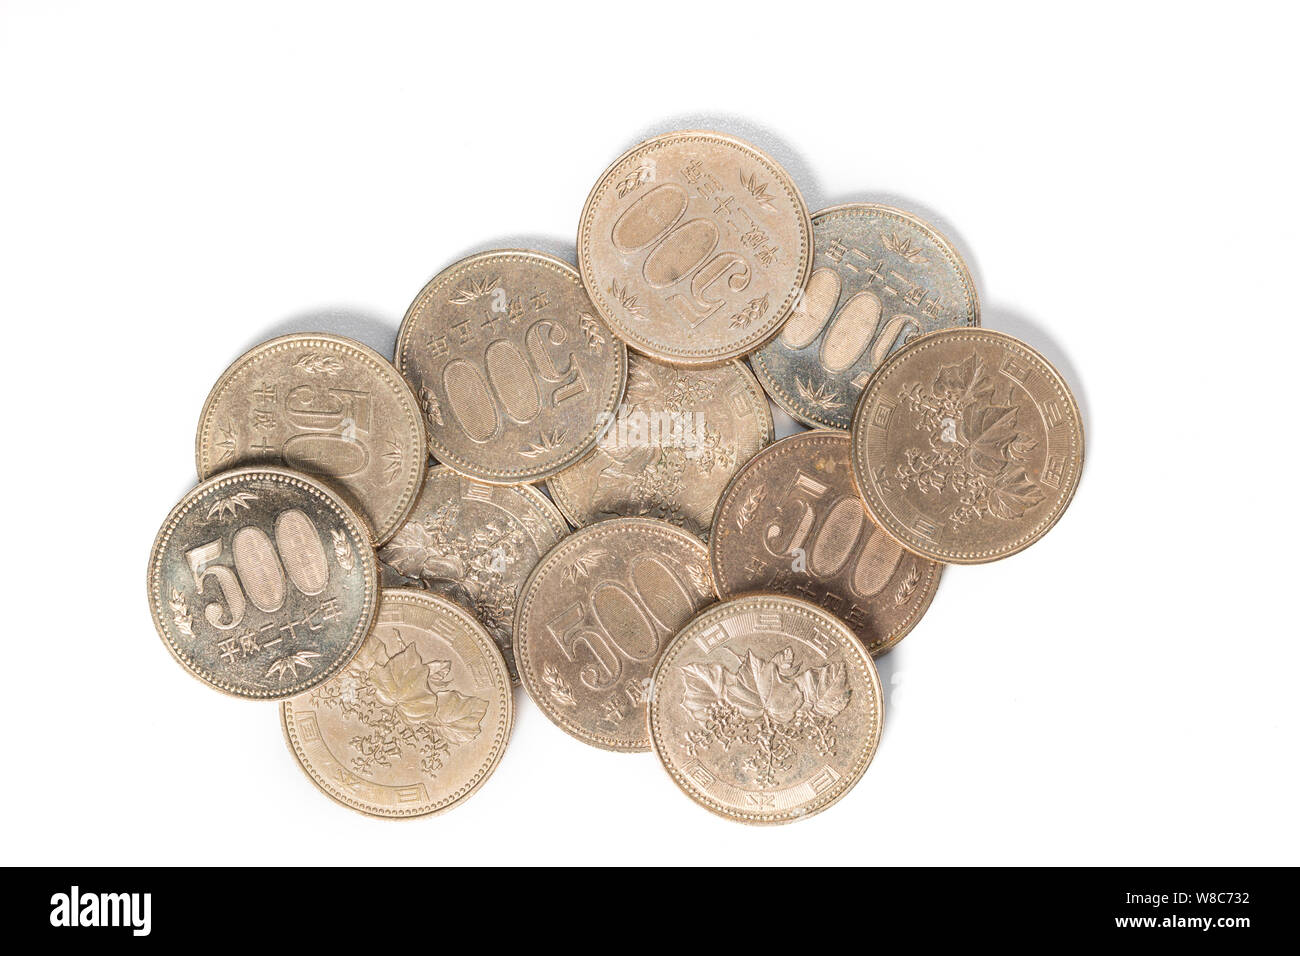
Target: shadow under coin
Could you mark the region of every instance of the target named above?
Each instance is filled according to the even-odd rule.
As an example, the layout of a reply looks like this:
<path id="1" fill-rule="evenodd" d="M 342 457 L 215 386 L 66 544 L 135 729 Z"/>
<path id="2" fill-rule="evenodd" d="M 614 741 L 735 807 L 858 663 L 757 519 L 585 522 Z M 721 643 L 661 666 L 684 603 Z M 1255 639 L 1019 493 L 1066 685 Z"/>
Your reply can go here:
<path id="1" fill-rule="evenodd" d="M 1084 434 L 1084 448 L 1091 452 L 1092 445 L 1091 414 L 1085 386 L 1082 379 L 1073 363 L 1054 338 L 1040 325 L 1015 311 L 996 307 L 982 311 L 981 325 L 985 328 L 1006 333 L 1020 339 L 1042 354 L 1063 376 L 1079 407 Z"/>
<path id="2" fill-rule="evenodd" d="M 240 354 L 267 340 L 283 335 L 297 333 L 323 332 L 348 337 L 368 346 L 390 361 L 393 355 L 398 328 L 397 323 L 372 314 L 344 308 L 328 308 L 303 313 L 281 321 L 264 330 L 255 340 L 246 344 Z"/>
<path id="3" fill-rule="evenodd" d="M 576 267 L 577 259 L 575 242 L 566 241 L 555 237 L 537 234 L 519 234 L 499 237 L 463 248 L 449 261 L 435 270 L 430 279 L 448 266 L 477 253 L 508 249 L 522 249 L 541 252 L 562 260 Z"/>

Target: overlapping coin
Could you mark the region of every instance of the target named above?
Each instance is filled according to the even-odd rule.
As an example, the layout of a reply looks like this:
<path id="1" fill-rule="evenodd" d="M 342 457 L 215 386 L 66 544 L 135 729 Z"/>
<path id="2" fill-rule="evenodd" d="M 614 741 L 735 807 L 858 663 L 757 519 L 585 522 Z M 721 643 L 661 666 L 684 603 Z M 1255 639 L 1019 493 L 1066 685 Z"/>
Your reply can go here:
<path id="1" fill-rule="evenodd" d="M 379 543 L 388 539 L 408 514 L 420 487 L 427 459 L 420 410 L 408 385 L 386 359 L 362 344 L 340 336 L 312 333 L 285 335 L 259 345 L 235 361 L 218 380 L 203 407 L 196 438 L 196 463 L 200 479 L 232 467 L 255 464 L 279 465 L 321 477 L 367 519 Z"/>
<path id="2" fill-rule="evenodd" d="M 626 394 L 614 426 L 606 432 L 593 454 L 548 480 L 547 487 L 564 514 L 578 527 L 614 516 L 649 516 L 679 525 L 699 536 L 707 538 L 718 498 L 735 471 L 772 440 L 772 420 L 766 397 L 748 369 L 740 361 L 706 369 L 675 368 L 635 354 L 630 356 Z"/>
<path id="3" fill-rule="evenodd" d="M 1084 439 L 1078 406 L 1069 388 L 1055 368 L 1035 350 L 1011 336 L 982 329 L 959 329 L 930 334 L 894 354 L 874 375 L 859 400 L 852 427 L 854 477 L 865 504 L 874 521 L 911 551 L 934 560 L 950 563 L 980 563 L 1009 556 L 1033 544 L 1057 522 L 1074 495 L 1083 465 Z"/>
<path id="4" fill-rule="evenodd" d="M 429 469 L 423 488 L 407 521 L 379 552 L 382 581 L 386 587 L 416 587 L 436 591 L 469 607 L 492 636 L 503 653 L 514 682 L 518 682 L 513 649 L 514 616 L 520 588 L 541 557 L 569 532 L 563 517 L 542 493 L 529 485 L 506 486 L 488 484 L 461 476 L 442 464 Z"/>
<path id="5" fill-rule="evenodd" d="M 379 817 L 416 817 L 441 813 L 458 805 L 479 789 L 499 764 L 514 722 L 511 685 L 505 662 L 491 637 L 470 613 L 444 598 L 415 589 L 384 589 L 381 596 L 378 621 L 364 645 L 343 672 L 326 683 L 281 704 L 282 725 L 292 752 L 315 786 L 346 807 Z"/>
<path id="6" fill-rule="evenodd" d="M 561 470 L 587 454 L 611 423 L 626 381 L 626 349 L 597 315 L 574 267 L 556 258 L 527 250 L 503 250 L 477 254 L 448 267 L 425 286 L 407 311 L 398 336 L 394 362 L 415 391 L 423 409 L 430 448 L 435 458 L 463 475 L 491 483 L 512 484 L 535 482 Z"/>
<path id="7" fill-rule="evenodd" d="M 356 653 L 374 621 L 378 595 L 377 564 L 368 528 L 333 491 L 309 477 L 280 468 L 252 467 L 225 472 L 199 484 L 176 505 L 158 533 L 150 557 L 148 577 L 151 610 L 157 630 L 174 657 L 196 677 L 231 695 L 255 699 L 283 699 L 316 687 L 338 671 Z"/>
<path id="8" fill-rule="evenodd" d="M 835 206 L 812 215 L 815 248 L 814 268 L 804 295 L 777 337 L 750 357 L 754 370 L 775 402 L 799 421 L 814 427 L 849 428 L 856 398 L 873 372 L 892 351 L 922 335 L 945 328 L 979 326 L 979 308 L 974 283 L 960 254 L 934 227 L 908 212 L 877 204 L 860 203 Z"/>
<path id="9" fill-rule="evenodd" d="M 696 617 L 671 641 L 654 672 L 649 724 L 653 748 L 678 786 L 696 802 L 727 819 L 756 824 L 785 823 L 815 814 L 843 797 L 861 779 L 876 751 L 883 724 L 882 688 L 872 659 L 843 621 L 816 606 L 794 598 L 765 594 L 738 598 L 713 606 Z"/>
<path id="10" fill-rule="evenodd" d="M 643 142 L 617 159 L 597 181 L 581 214 L 577 253 L 583 280 L 600 314 L 628 345 L 656 359 L 673 364 L 715 364 L 744 355 L 766 341 L 787 317 L 807 278 L 812 249 L 812 231 L 806 206 L 790 176 L 768 154 L 736 137 L 709 131 L 684 131 L 665 134 Z"/>
<path id="11" fill-rule="evenodd" d="M 579 740 L 605 749 L 628 752 L 649 750 L 645 712 L 650 675 L 663 647 L 698 609 L 714 600 L 706 549 L 698 538 L 676 526 L 649 518 L 615 518 L 589 525 L 564 539 L 542 559 L 524 586 L 517 611 L 515 631 L 516 660 L 522 682 L 535 703 L 554 723 Z"/>
<path id="12" fill-rule="evenodd" d="M 724 599 L 756 590 L 799 597 L 819 605 L 845 621 L 872 655 L 878 656 L 892 648 L 914 627 L 929 606 L 938 587 L 941 565 L 908 552 L 869 519 L 854 484 L 848 432 L 819 430 L 789 436 L 764 449 L 737 474 L 720 500 L 710 545 L 710 559 L 717 593 Z"/>

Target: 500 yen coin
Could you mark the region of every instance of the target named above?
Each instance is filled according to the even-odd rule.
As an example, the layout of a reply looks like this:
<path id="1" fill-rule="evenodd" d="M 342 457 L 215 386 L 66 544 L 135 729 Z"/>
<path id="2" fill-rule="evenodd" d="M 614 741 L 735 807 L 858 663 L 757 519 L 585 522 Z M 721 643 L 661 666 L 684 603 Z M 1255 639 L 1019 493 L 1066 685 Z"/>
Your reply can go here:
<path id="1" fill-rule="evenodd" d="M 654 750 L 678 786 L 699 804 L 726 818 L 754 824 L 784 823 L 816 814 L 844 796 L 863 775 L 877 748 L 884 718 L 881 687 L 874 663 L 850 630 L 836 617 L 805 601 L 763 593 L 727 601 L 703 612 L 678 633 L 655 668 L 649 722 Z"/>
<path id="2" fill-rule="evenodd" d="M 495 643 L 470 613 L 444 598 L 414 589 L 383 589 L 378 621 L 359 652 L 342 673 L 316 689 L 281 704 L 282 723 L 291 751 L 314 784 L 330 797 L 349 808 L 378 817 L 407 818 L 441 813 L 463 802 L 481 786 L 497 767 L 510 736 L 513 714 L 510 678 Z"/>
<path id="3" fill-rule="evenodd" d="M 174 508 L 159 531 L 150 556 L 148 576 L 150 604 L 156 628 L 171 653 L 192 674 L 217 689 L 250 699 L 283 699 L 316 687 L 338 671 L 356 653 L 374 621 L 378 591 L 377 565 L 368 528 L 333 491 L 304 475 L 269 467 L 230 470 L 199 484 Z"/>

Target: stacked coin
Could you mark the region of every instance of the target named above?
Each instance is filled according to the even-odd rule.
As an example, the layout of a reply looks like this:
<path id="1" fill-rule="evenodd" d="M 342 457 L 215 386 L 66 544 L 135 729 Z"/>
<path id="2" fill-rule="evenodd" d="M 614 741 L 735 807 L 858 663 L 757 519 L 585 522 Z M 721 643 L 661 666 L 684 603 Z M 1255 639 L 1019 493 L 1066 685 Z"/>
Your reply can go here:
<path id="1" fill-rule="evenodd" d="M 216 383 L 201 413 L 195 452 L 200 483 L 167 515 L 149 559 L 149 600 L 156 628 L 176 660 L 207 684 L 239 697 L 279 701 L 289 749 L 318 788 L 341 804 L 380 818 L 430 815 L 455 807 L 480 787 L 500 762 L 512 728 L 514 681 L 560 729 L 589 745 L 620 752 L 654 751 L 678 787 L 703 807 L 742 823 L 782 823 L 806 817 L 841 799 L 865 773 L 881 737 L 884 704 L 874 660 L 908 635 L 933 601 L 943 564 L 993 561 L 1029 547 L 1060 519 L 1078 484 L 1084 452 L 1080 412 L 1063 378 L 1029 345 L 981 327 L 975 285 L 957 250 L 932 226 L 906 211 L 862 202 L 809 213 L 793 179 L 763 150 L 722 132 L 684 131 L 658 136 L 622 154 L 597 181 L 580 216 L 576 265 L 530 250 L 485 251 L 445 268 L 421 289 L 402 320 L 393 363 L 352 340 L 325 333 L 282 335 L 239 357 Z M 812 429 L 774 442 L 769 400 Z"/>

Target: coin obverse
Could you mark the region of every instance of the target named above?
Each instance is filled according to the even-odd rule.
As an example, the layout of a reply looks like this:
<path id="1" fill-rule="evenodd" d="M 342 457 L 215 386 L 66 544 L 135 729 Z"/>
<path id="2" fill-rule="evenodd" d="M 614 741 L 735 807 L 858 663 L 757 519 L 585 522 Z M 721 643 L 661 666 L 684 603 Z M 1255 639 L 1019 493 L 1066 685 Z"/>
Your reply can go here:
<path id="1" fill-rule="evenodd" d="M 775 339 L 749 357 L 756 374 L 776 404 L 800 421 L 813 427 L 849 428 L 857 397 L 872 373 L 891 352 L 922 335 L 942 329 L 979 325 L 979 306 L 974 283 L 960 254 L 934 227 L 912 214 L 885 205 L 861 203 L 836 206 L 816 212 L 811 219 L 815 243 L 814 268 L 803 297 Z"/>
<path id="2" fill-rule="evenodd" d="M 541 560 L 522 590 L 515 626 L 515 654 L 521 680 L 534 702 L 558 726 L 581 741 L 610 751 L 632 752 L 649 750 L 645 710 L 650 676 L 662 648 L 698 609 L 715 599 L 708 568 L 708 553 L 698 538 L 667 522 L 645 518 L 615 518 L 589 525 L 565 538 Z"/>
<path id="3" fill-rule="evenodd" d="M 789 436 L 766 448 L 737 473 L 720 500 L 710 545 L 711 568 L 718 593 L 724 600 L 746 592 L 763 591 L 803 598 L 842 618 L 874 657 L 887 652 L 908 634 L 929 607 L 938 588 L 942 565 L 908 552 L 869 519 L 853 481 L 850 434 L 836 430 L 817 430 Z"/>
<path id="4" fill-rule="evenodd" d="M 196 466 L 201 479 L 232 467 L 257 464 L 276 465 L 319 476 L 367 519 L 379 543 L 387 540 L 408 514 L 422 481 L 427 459 L 421 413 L 411 389 L 388 361 L 368 347 L 344 337 L 320 333 L 292 334 L 261 343 L 235 361 L 221 376 L 204 403 L 196 438 Z"/>
<path id="5" fill-rule="evenodd" d="M 666 520 L 706 539 L 718 498 L 735 471 L 772 440 L 773 423 L 765 394 L 744 363 L 732 362 L 713 368 L 675 368 L 633 353 L 629 358 L 628 384 L 616 424 L 605 433 L 593 454 L 549 479 L 546 486 L 563 513 L 576 527 L 614 516 L 646 516 Z"/>
<path id="6" fill-rule="evenodd" d="M 333 680 L 281 704 L 282 724 L 288 744 L 303 770 L 319 789 L 344 806 L 376 817 L 405 818 L 433 815 L 454 808 L 478 790 L 497 767 L 509 739 L 514 717 L 510 677 L 496 644 L 470 612 L 441 597 L 416 589 L 384 589 L 381 593 L 378 623 L 354 659 Z"/>
<path id="7" fill-rule="evenodd" d="M 344 666 L 357 651 L 374 621 L 379 588 L 376 558 L 367 526 L 333 491 L 309 477 L 283 469 L 251 467 L 224 472 L 199 484 L 176 505 L 159 531 L 150 556 L 148 575 L 150 604 L 155 626 L 172 655 L 195 677 L 224 692 L 248 699 L 283 699 L 318 686 Z"/>
<path id="8" fill-rule="evenodd" d="M 725 818 L 752 824 L 779 824 L 811 816 L 842 798 L 861 778 L 875 754 L 883 724 L 883 700 L 878 674 L 870 656 L 845 624 L 833 615 L 803 600 L 761 593 L 723 602 L 705 610 L 684 627 L 665 651 L 654 672 L 648 722 L 654 751 L 679 787 L 696 802 Z"/>
<path id="9" fill-rule="evenodd" d="M 460 476 L 445 465 L 431 467 L 409 518 L 379 553 L 381 580 L 385 587 L 416 587 L 441 593 L 469 608 L 494 639 L 503 654 L 514 683 L 518 683 L 513 650 L 513 632 L 516 604 L 521 587 L 541 557 L 570 531 L 563 517 L 549 499 L 534 487 L 493 485 Z"/>
<path id="10" fill-rule="evenodd" d="M 581 214 L 577 246 L 581 275 L 597 309 L 617 335 L 638 351 L 661 361 L 681 365 L 712 365 L 749 353 L 772 336 L 790 312 L 806 280 L 812 256 L 812 230 L 806 206 L 791 177 L 766 153 L 738 138 L 712 131 L 680 131 L 653 137 L 623 154 L 598 179 Z"/>
<path id="11" fill-rule="evenodd" d="M 542 253 L 523 250 L 499 250 L 473 255 L 445 269 L 425 286 L 406 313 L 398 337 L 394 362 L 414 390 L 424 412 L 430 450 L 437 460 L 465 476 L 496 484 L 532 483 L 554 474 L 588 454 L 611 422 L 624 388 L 627 364 L 626 349 L 598 316 L 572 265 Z"/>
<path id="12" fill-rule="evenodd" d="M 910 551 L 939 562 L 971 564 L 996 560 L 1024 550 L 1051 529 L 1073 498 L 1083 465 L 1084 439 L 1079 409 L 1069 387 L 1051 364 L 1031 347 L 1008 335 L 981 329 L 959 329 L 929 334 L 896 353 L 873 375 L 855 410 L 852 432 L 853 476 L 870 516 Z"/>

